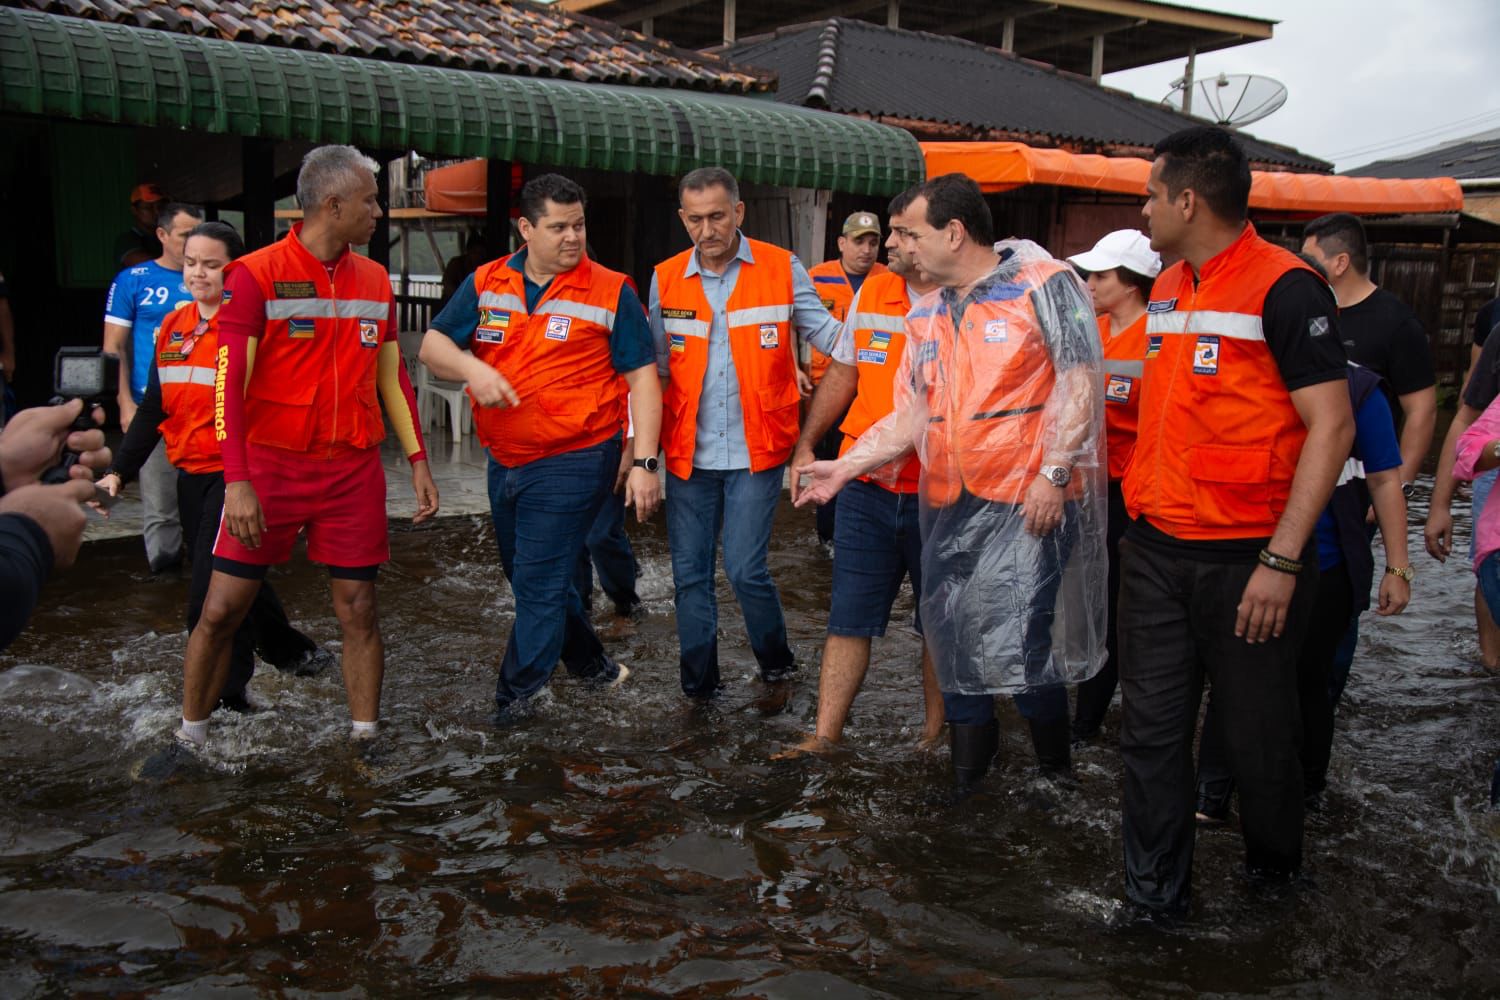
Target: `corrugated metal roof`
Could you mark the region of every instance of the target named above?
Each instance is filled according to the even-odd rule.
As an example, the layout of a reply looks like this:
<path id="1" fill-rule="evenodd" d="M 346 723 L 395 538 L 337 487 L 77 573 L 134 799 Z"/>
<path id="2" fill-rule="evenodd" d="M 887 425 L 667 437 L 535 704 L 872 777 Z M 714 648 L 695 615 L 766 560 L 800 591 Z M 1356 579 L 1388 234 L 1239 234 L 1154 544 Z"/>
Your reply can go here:
<path id="1" fill-rule="evenodd" d="M 370 150 L 415 151 L 442 157 L 477 157 L 672 176 L 702 165 L 720 165 L 751 182 L 879 195 L 894 193 L 923 179 L 922 153 L 910 133 L 878 123 L 745 97 L 661 88 L 634 88 L 402 64 L 211 39 L 0 7 L 0 111 L 284 140 L 353 143 Z"/>
<path id="2" fill-rule="evenodd" d="M 812 24 L 783 29 L 770 36 L 746 41 L 723 51 L 729 60 L 777 72 L 780 82 L 776 99 L 787 103 L 811 105 L 845 113 L 954 125 L 990 133 L 985 138 L 1042 137 L 1079 146 L 1148 148 L 1168 133 L 1203 122 L 1166 107 L 1014 55 L 948 36 L 886 28 L 855 20 L 835 18 Z M 1330 163 L 1239 133 L 1252 161 L 1320 172 L 1332 169 Z"/>
<path id="3" fill-rule="evenodd" d="M 1374 177 L 1407 178 L 1447 176 L 1461 180 L 1500 178 L 1500 130 L 1492 130 L 1445 143 L 1404 157 L 1385 159 L 1346 171 L 1348 175 Z"/>
<path id="4" fill-rule="evenodd" d="M 734 67 L 718 57 L 684 49 L 595 18 L 567 14 L 563 10 L 512 0 L 178 0 L 170 4 L 147 0 L 0 0 L 1 5 L 196 36 L 385 60 L 582 81 L 740 92 L 769 91 L 775 77 Z"/>

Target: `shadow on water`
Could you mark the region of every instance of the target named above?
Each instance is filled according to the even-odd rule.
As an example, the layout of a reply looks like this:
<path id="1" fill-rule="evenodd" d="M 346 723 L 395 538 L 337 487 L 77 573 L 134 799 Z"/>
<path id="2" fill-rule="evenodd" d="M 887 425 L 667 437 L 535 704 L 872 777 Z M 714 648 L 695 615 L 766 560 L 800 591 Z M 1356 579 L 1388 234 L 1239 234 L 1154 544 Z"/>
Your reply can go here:
<path id="1" fill-rule="evenodd" d="M 768 713 L 729 591 L 720 592 L 727 694 L 707 710 L 688 707 L 677 691 L 669 561 L 660 524 L 636 530 L 648 616 L 638 624 L 601 620 L 607 645 L 636 671 L 622 689 L 599 692 L 559 674 L 525 722 L 499 731 L 490 724 L 490 696 L 512 605 L 484 519 L 453 518 L 419 530 L 398 526 L 380 592 L 387 651 L 383 734 L 364 753 L 349 746 L 339 675 L 297 680 L 262 666 L 251 691 L 268 708 L 252 717 L 218 717 L 204 770 L 167 785 L 135 783 L 129 775 L 176 721 L 184 583 L 146 577 L 135 539 L 92 543 L 73 572 L 51 586 L 34 626 L 0 660 L 0 995 L 70 992 L 401 995 L 425 991 L 533 996 L 697 996 L 1236 995 L 1461 996 L 1493 994 L 1500 971 L 1500 826 L 1481 804 L 1499 744 L 1500 685 L 1477 668 L 1467 568 L 1421 557 L 1413 612 L 1392 622 L 1369 617 L 1340 724 L 1328 803 L 1308 821 L 1308 880 L 1297 889 L 1258 890 L 1241 879 L 1239 835 L 1226 829 L 1199 835 L 1195 919 L 1177 930 L 1118 929 L 1120 769 L 1112 738 L 1079 752 L 1080 789 L 1062 793 L 1033 779 L 1019 718 L 1003 706 L 1003 756 L 984 793 L 957 810 L 934 810 L 925 796 L 946 774 L 946 755 L 914 752 L 920 717 L 909 594 L 902 597 L 841 752 L 824 760 L 770 761 L 812 723 L 816 685 L 808 669 L 782 712 Z M 782 508 L 771 555 L 803 663 L 815 663 L 826 613 L 828 564 L 815 545 L 810 516 Z M 295 620 L 318 640 L 337 646 L 323 573 L 300 562 L 274 578 Z"/>

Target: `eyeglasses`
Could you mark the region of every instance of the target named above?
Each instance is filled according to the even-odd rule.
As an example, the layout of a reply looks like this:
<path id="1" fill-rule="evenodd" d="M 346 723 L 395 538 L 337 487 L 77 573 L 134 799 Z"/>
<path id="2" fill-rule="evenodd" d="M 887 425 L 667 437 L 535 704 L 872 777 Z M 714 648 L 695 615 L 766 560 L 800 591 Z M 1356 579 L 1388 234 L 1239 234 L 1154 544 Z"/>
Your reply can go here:
<path id="1" fill-rule="evenodd" d="M 209 321 L 201 318 L 194 328 L 184 339 L 179 349 L 179 353 L 185 358 L 191 354 L 201 336 L 209 329 Z"/>

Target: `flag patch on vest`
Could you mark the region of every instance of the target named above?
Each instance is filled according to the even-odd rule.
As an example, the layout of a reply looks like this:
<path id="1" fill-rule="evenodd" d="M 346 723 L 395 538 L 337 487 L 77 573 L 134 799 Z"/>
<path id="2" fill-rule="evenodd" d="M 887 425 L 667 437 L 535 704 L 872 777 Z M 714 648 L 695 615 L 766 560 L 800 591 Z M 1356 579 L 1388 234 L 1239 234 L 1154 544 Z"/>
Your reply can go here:
<path id="1" fill-rule="evenodd" d="M 884 331 L 875 331 L 871 333 L 870 342 L 870 347 L 879 350 L 884 350 L 889 348 L 891 339 L 891 333 Z"/>
<path id="2" fill-rule="evenodd" d="M 696 311 L 692 309 L 678 308 L 663 308 L 659 311 L 664 319 L 696 319 L 697 315 Z"/>
<path id="3" fill-rule="evenodd" d="M 1134 380 L 1127 376 L 1115 375 L 1111 374 L 1107 378 L 1105 389 L 1105 400 L 1110 403 L 1125 404 L 1129 402 Z"/>
<path id="4" fill-rule="evenodd" d="M 1007 321 L 1003 319 L 987 320 L 984 327 L 984 334 L 983 338 L 985 343 L 1002 343 L 1008 339 L 1008 330 Z"/>
<path id="5" fill-rule="evenodd" d="M 170 343 L 181 343 L 184 339 L 185 333 L 180 330 L 175 330 L 170 333 L 169 340 Z"/>
<path id="6" fill-rule="evenodd" d="M 288 322 L 289 337 L 296 339 L 310 339 L 314 337 L 315 331 L 315 321 L 310 318 L 290 318 Z"/>
<path id="7" fill-rule="evenodd" d="M 1147 341 L 1147 345 L 1144 357 L 1148 359 L 1156 357 L 1159 353 L 1163 342 L 1163 335 L 1148 335 Z"/>
<path id="8" fill-rule="evenodd" d="M 1216 375 L 1219 369 L 1220 355 L 1220 338 L 1216 336 L 1200 335 L 1195 345 L 1193 373 L 1203 375 Z"/>
<path id="9" fill-rule="evenodd" d="M 1161 313 L 1173 311 L 1178 303 L 1176 298 L 1164 300 L 1153 300 L 1147 303 L 1147 313 Z"/>
<path id="10" fill-rule="evenodd" d="M 372 348 L 378 348 L 380 342 L 379 323 L 372 320 L 361 320 L 359 326 L 361 347 Z"/>
<path id="11" fill-rule="evenodd" d="M 309 281 L 303 282 L 289 282 L 277 281 L 272 283 L 275 297 L 280 298 L 316 298 L 318 295 L 315 283 Z"/>
<path id="12" fill-rule="evenodd" d="M 546 339 L 565 342 L 568 338 L 572 317 L 560 315 L 549 315 L 544 335 Z"/>
<path id="13" fill-rule="evenodd" d="M 669 348 L 671 353 L 683 353 L 686 349 L 686 335 L 682 334 L 674 333 L 670 335 L 670 341 Z"/>
<path id="14" fill-rule="evenodd" d="M 779 347 L 779 330 L 775 324 L 762 324 L 759 328 L 760 347 L 763 349 L 774 349 Z"/>
<path id="15" fill-rule="evenodd" d="M 862 349 L 857 352 L 857 362 L 864 363 L 878 364 L 882 365 L 886 363 L 887 355 L 887 351 L 868 349 Z"/>
<path id="16" fill-rule="evenodd" d="M 511 315 L 509 311 L 489 309 L 481 309 L 480 314 L 479 326 L 502 330 L 507 329 Z"/>

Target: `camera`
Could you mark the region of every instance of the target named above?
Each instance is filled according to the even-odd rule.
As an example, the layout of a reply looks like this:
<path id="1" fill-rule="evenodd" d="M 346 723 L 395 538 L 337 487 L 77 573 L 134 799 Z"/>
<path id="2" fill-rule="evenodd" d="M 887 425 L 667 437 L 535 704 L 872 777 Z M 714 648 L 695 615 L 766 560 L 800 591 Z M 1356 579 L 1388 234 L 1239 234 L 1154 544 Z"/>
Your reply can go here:
<path id="1" fill-rule="evenodd" d="M 49 404 L 59 405 L 73 398 L 82 398 L 85 404 L 71 427 L 76 431 L 90 430 L 97 426 L 92 415 L 95 407 L 103 404 L 117 393 L 120 368 L 120 358 L 95 347 L 65 347 L 59 349 L 54 361 L 54 395 Z M 53 484 L 65 482 L 69 479 L 69 469 L 77 462 L 78 454 L 65 449 L 58 464 L 46 470 L 41 477 L 43 483 Z"/>

